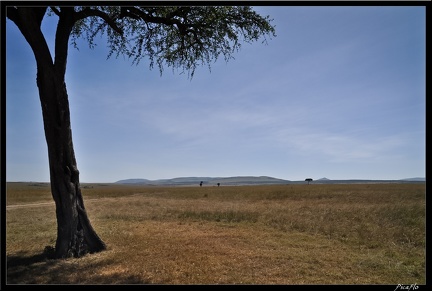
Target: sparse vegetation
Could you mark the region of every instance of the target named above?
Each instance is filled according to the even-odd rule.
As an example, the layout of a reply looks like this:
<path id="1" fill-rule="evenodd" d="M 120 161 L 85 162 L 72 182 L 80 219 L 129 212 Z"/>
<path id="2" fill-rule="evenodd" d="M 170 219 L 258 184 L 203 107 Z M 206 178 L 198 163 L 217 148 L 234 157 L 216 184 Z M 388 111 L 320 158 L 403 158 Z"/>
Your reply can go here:
<path id="1" fill-rule="evenodd" d="M 327 185 L 321 184 L 214 187 L 157 187 L 107 184 L 103 185 L 94 184 L 84 185 L 82 190 L 88 213 L 97 231 L 107 244 L 107 251 L 78 258 L 51 261 L 47 257 L 56 239 L 56 218 L 49 187 L 43 184 L 7 183 L 6 243 L 7 284 L 395 284 L 425 284 L 425 223 L 425 183 L 361 184 L 347 184 Z M 32 202 L 33 206 L 23 206 Z"/>

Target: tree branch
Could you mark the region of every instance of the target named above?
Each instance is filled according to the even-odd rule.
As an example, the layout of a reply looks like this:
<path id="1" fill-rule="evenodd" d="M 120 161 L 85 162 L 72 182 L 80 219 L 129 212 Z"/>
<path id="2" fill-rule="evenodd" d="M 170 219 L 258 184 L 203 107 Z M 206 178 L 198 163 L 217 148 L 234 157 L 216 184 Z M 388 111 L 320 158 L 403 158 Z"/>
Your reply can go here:
<path id="1" fill-rule="evenodd" d="M 174 18 L 162 17 L 158 17 L 152 16 L 144 12 L 144 11 L 134 7 L 124 7 L 124 8 L 129 10 L 128 12 L 128 16 L 131 14 L 135 15 L 135 17 L 139 16 L 138 17 L 146 22 L 164 24 L 168 25 L 172 25 L 176 24 L 177 25 L 184 26 L 184 24 L 179 20 Z"/>
<path id="2" fill-rule="evenodd" d="M 16 7 L 7 7 L 6 10 L 6 17 L 10 19 L 12 21 L 16 23 L 18 20 L 18 8 Z"/>
<path id="3" fill-rule="evenodd" d="M 7 14 L 8 18 L 14 22 L 17 26 L 32 49 L 36 59 L 37 65 L 44 65 L 52 63 L 51 55 L 47 44 L 43 34 L 40 29 L 42 9 L 38 9 L 36 12 L 32 7 L 7 7 Z M 46 8 L 43 9 L 46 11 Z"/>
<path id="4" fill-rule="evenodd" d="M 73 7 L 62 7 L 59 16 L 59 21 L 57 25 L 55 40 L 55 59 L 54 63 L 56 68 L 60 73 L 60 75 L 64 75 L 66 68 L 68 49 L 68 45 L 70 34 L 74 25 L 76 21 L 74 18 L 75 14 Z"/>
<path id="5" fill-rule="evenodd" d="M 91 7 L 87 7 L 82 10 L 78 12 L 76 12 L 75 17 L 75 21 L 77 21 L 85 18 L 88 17 L 94 16 L 102 18 L 112 29 L 121 35 L 123 34 L 123 30 L 117 26 L 114 19 L 110 16 L 107 14 L 99 10 L 90 8 Z"/>
<path id="6" fill-rule="evenodd" d="M 33 14 L 38 25 L 40 27 L 42 21 L 45 15 L 46 11 L 48 7 L 44 6 L 45 7 L 34 7 L 33 10 Z M 20 19 L 18 13 L 18 7 L 7 7 L 6 12 L 7 19 L 8 18 L 14 22 L 20 21 Z"/>
<path id="7" fill-rule="evenodd" d="M 56 7 L 52 6 L 50 6 L 50 9 L 58 16 L 60 16 L 60 12 Z"/>
<path id="8" fill-rule="evenodd" d="M 39 27 L 40 26 L 44 17 L 48 7 L 46 6 L 44 7 L 35 7 L 34 10 L 35 17 L 38 22 Z"/>

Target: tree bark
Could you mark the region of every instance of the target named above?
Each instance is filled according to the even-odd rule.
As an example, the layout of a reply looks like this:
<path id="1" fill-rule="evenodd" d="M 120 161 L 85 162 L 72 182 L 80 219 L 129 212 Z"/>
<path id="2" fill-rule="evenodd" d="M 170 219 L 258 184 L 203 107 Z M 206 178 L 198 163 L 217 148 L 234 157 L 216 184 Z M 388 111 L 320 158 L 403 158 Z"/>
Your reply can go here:
<path id="1" fill-rule="evenodd" d="M 85 254 L 105 250 L 106 246 L 96 233 L 89 220 L 85 209 L 79 181 L 79 175 L 73 147 L 68 97 L 66 88 L 65 79 L 68 39 L 74 23 L 73 10 L 67 10 L 60 16 L 56 34 L 55 57 L 54 63 L 44 37 L 40 29 L 41 20 L 40 11 L 33 8 L 10 8 L 9 18 L 16 23 L 34 52 L 37 64 L 37 83 L 42 110 L 45 134 L 48 150 L 51 190 L 56 207 L 57 229 L 57 238 L 54 255 L 56 258 L 79 257 Z"/>
<path id="2" fill-rule="evenodd" d="M 57 240 L 55 248 L 55 254 L 56 258 L 72 257 L 70 256 L 79 257 L 85 254 L 100 251 L 106 248 L 105 245 L 95 232 L 89 221 L 84 205 L 80 187 L 79 176 L 73 146 L 68 97 L 63 76 L 56 74 L 54 67 L 50 66 L 47 68 L 38 66 L 37 79 L 43 115 L 45 133 L 48 149 L 51 187 L 52 195 L 56 205 L 57 229 Z"/>

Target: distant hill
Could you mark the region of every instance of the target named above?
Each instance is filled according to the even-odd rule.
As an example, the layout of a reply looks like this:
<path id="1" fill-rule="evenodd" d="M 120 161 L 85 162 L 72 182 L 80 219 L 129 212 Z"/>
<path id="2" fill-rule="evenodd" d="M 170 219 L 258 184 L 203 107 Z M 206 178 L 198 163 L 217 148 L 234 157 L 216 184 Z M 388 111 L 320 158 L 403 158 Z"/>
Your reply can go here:
<path id="1" fill-rule="evenodd" d="M 150 182 L 150 180 L 144 179 L 128 179 L 124 180 L 121 180 L 114 183 L 125 184 L 145 184 Z"/>
<path id="2" fill-rule="evenodd" d="M 189 185 L 198 184 L 202 181 L 204 185 L 216 185 L 220 182 L 220 185 L 247 185 L 270 184 L 286 184 L 290 182 L 289 180 L 284 180 L 266 176 L 261 176 L 257 177 L 253 176 L 238 176 L 234 177 L 183 177 L 168 179 L 151 180 L 143 179 L 132 179 L 120 180 L 114 183 L 121 184 L 130 184 L 153 185 Z"/>
<path id="3" fill-rule="evenodd" d="M 427 180 L 424 178 L 419 177 L 417 178 L 411 178 L 395 180 L 377 180 L 367 179 L 369 180 L 363 179 L 354 179 L 336 180 L 332 180 L 324 177 L 324 178 L 319 179 L 312 182 L 310 183 L 321 184 L 351 184 L 372 183 L 423 183 Z"/>
<path id="4" fill-rule="evenodd" d="M 427 180 L 424 178 L 420 177 L 417 177 L 413 178 L 401 179 L 401 181 L 413 181 L 424 182 Z"/>
<path id="5" fill-rule="evenodd" d="M 199 185 L 202 180 L 204 186 L 213 186 L 219 183 L 223 186 L 232 185 L 260 185 L 283 184 L 302 184 L 307 183 L 303 180 L 299 181 L 294 181 L 264 176 L 236 176 L 234 177 L 181 177 L 169 179 L 150 180 L 146 179 L 130 179 L 120 180 L 114 183 L 119 184 L 152 185 L 159 186 L 170 186 L 193 185 Z M 359 179 L 337 180 L 332 180 L 324 177 L 317 180 L 313 180 L 310 184 L 348 184 L 371 183 L 418 183 L 425 182 L 425 178 L 411 178 L 396 180 L 367 180 Z"/>
<path id="6" fill-rule="evenodd" d="M 216 178 L 214 178 L 208 182 L 217 183 L 224 185 L 255 184 L 286 184 L 290 182 L 289 180 L 280 179 L 266 176 L 261 176 L 257 177 L 251 176 L 238 176 L 238 177 Z"/>

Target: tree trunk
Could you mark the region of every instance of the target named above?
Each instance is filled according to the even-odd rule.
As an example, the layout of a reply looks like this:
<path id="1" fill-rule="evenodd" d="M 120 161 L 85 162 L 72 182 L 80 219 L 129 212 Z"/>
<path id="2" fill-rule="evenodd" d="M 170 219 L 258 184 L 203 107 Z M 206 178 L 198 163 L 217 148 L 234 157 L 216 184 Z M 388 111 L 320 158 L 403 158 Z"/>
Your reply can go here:
<path id="1" fill-rule="evenodd" d="M 37 79 L 43 115 L 45 133 L 48 149 L 51 187 L 52 195 L 56 205 L 57 229 L 57 240 L 55 248 L 55 254 L 56 258 L 72 257 L 70 256 L 79 257 L 85 254 L 100 251 L 106 248 L 105 245 L 95 232 L 89 221 L 84 205 L 80 187 L 78 170 L 73 147 L 68 98 L 63 76 L 57 76 L 54 66 L 44 67 L 38 66 Z"/>
<path id="2" fill-rule="evenodd" d="M 40 29 L 41 23 L 46 11 L 46 7 L 35 8 L 29 7 L 18 8 L 10 7 L 7 12 L 10 19 L 15 22 L 34 52 L 37 64 L 37 83 L 42 110 L 45 134 L 48 150 L 51 190 L 56 207 L 57 229 L 57 238 L 54 255 L 56 258 L 79 257 L 87 253 L 99 252 L 107 248 L 104 243 L 98 236 L 89 221 L 84 205 L 80 187 L 78 170 L 73 147 L 68 97 L 65 82 L 67 52 L 69 36 L 74 23 L 73 8 L 63 8 L 56 31 L 55 50 L 55 60 L 54 63 L 44 37 Z"/>

